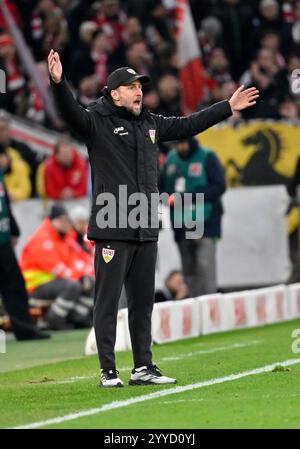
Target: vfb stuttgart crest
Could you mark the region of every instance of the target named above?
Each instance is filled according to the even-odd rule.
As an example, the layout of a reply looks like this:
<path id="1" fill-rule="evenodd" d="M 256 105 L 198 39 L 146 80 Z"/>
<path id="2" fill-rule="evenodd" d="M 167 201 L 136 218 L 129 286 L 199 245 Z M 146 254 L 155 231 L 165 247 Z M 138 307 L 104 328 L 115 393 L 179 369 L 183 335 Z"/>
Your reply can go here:
<path id="1" fill-rule="evenodd" d="M 149 129 L 149 135 L 153 144 L 155 144 L 156 130 L 154 129 Z"/>
<path id="2" fill-rule="evenodd" d="M 113 259 L 115 252 L 116 251 L 111 249 L 105 248 L 103 248 L 102 251 L 102 256 L 105 262 L 108 263 Z"/>

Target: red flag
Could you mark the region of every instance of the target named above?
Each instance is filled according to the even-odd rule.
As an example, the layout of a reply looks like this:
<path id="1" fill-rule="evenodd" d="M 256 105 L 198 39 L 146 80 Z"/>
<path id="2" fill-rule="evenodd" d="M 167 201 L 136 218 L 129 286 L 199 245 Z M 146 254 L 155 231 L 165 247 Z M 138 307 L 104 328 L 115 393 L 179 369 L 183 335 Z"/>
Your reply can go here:
<path id="1" fill-rule="evenodd" d="M 198 42 L 197 35 L 188 0 L 177 0 L 176 7 L 177 40 L 180 76 L 182 87 L 182 112 L 185 114 L 198 110 L 199 105 L 203 97 L 204 83 L 203 65 L 202 64 L 200 47 Z"/>

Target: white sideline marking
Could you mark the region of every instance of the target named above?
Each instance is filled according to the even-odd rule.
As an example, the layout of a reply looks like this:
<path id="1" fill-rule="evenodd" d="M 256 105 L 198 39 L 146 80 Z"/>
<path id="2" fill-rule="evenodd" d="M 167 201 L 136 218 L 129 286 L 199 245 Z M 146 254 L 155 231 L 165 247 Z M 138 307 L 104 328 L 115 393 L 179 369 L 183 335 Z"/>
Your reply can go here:
<path id="1" fill-rule="evenodd" d="M 232 345 L 228 346 L 218 347 L 209 349 L 205 349 L 201 350 L 178 355 L 176 356 L 169 356 L 161 358 L 162 361 L 176 361 L 187 358 L 192 357 L 197 355 L 214 353 L 233 349 L 245 348 L 246 347 L 259 344 L 262 343 L 262 340 L 255 340 L 245 343 L 236 343 Z"/>
<path id="2" fill-rule="evenodd" d="M 94 379 L 99 377 L 99 372 L 91 375 L 81 376 L 76 376 L 68 378 L 64 380 L 55 381 L 55 380 L 47 382 L 44 382 L 43 385 L 52 384 L 58 385 L 61 384 L 69 384 L 77 382 L 83 380 L 87 380 Z M 132 368 L 128 367 L 123 367 L 125 368 L 121 368 L 117 371 L 121 372 L 126 371 L 131 371 Z"/>
<path id="3" fill-rule="evenodd" d="M 175 400 L 163 401 L 159 403 L 162 404 L 166 405 L 171 404 L 184 403 L 189 402 L 187 403 L 194 402 L 202 402 L 205 400 L 200 398 L 198 399 L 183 399 Z"/>
<path id="4" fill-rule="evenodd" d="M 138 403 L 171 395 L 205 387 L 223 383 L 240 379 L 245 377 L 272 371 L 277 365 L 286 366 L 296 365 L 300 363 L 300 358 L 297 358 L 275 363 L 251 370 L 222 377 L 199 382 L 198 383 L 175 387 L 162 390 L 152 393 L 124 400 L 111 402 L 100 407 L 82 411 L 46 420 L 20 426 L 14 427 L 11 429 L 31 429 L 48 426 L 54 424 L 59 424 L 64 422 L 98 414 L 104 412 L 129 406 Z"/>
<path id="5" fill-rule="evenodd" d="M 263 342 L 263 340 L 254 340 L 244 343 L 237 343 L 232 345 L 214 348 L 205 350 L 205 349 L 194 352 L 184 354 L 180 354 L 177 356 L 173 356 L 163 357 L 158 360 L 161 361 L 176 361 L 197 355 L 213 353 L 227 350 L 243 348 L 249 346 L 259 344 Z M 83 376 L 76 376 L 56 381 L 56 380 L 40 383 L 44 385 L 52 384 L 57 385 L 66 384 L 70 384 L 78 382 L 78 381 L 95 379 L 100 374 L 95 372 L 95 374 Z M 132 367 L 125 367 L 120 369 L 117 371 L 122 372 L 131 371 Z M 204 343 L 200 343 L 203 345 Z"/>

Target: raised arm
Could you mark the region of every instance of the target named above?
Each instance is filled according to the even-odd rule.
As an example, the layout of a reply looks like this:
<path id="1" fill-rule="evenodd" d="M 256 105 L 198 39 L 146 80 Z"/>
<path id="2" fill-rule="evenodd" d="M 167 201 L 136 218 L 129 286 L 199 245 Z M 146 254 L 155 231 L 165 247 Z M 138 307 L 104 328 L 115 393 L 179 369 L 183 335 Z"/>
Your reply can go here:
<path id="1" fill-rule="evenodd" d="M 90 140 L 94 132 L 95 128 L 94 117 L 92 112 L 89 112 L 80 105 L 74 98 L 70 88 L 65 78 L 64 78 L 62 66 L 59 55 L 52 49 L 48 56 L 48 66 L 50 77 L 51 90 L 52 90 L 57 107 L 63 119 L 82 140 L 86 142 Z"/>
<path id="2" fill-rule="evenodd" d="M 221 101 L 199 112 L 194 113 L 186 117 L 165 117 L 153 114 L 154 117 L 158 123 L 159 135 L 159 141 L 169 141 L 187 138 L 202 132 L 214 125 L 230 117 L 234 111 L 239 111 L 249 107 L 255 105 L 256 101 L 259 96 L 258 90 L 254 87 L 244 90 L 244 86 L 241 86 L 233 95 L 229 101 Z"/>

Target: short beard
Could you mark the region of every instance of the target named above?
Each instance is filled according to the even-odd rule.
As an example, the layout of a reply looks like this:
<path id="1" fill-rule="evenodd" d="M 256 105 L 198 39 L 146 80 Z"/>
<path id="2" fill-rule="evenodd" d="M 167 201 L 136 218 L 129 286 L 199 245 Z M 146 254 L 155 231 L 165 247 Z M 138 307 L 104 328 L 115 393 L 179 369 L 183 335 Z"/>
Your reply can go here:
<path id="1" fill-rule="evenodd" d="M 142 112 L 142 108 L 141 107 L 139 111 L 136 111 L 131 108 L 127 108 L 127 110 L 135 116 L 137 117 L 140 116 L 141 112 Z"/>

